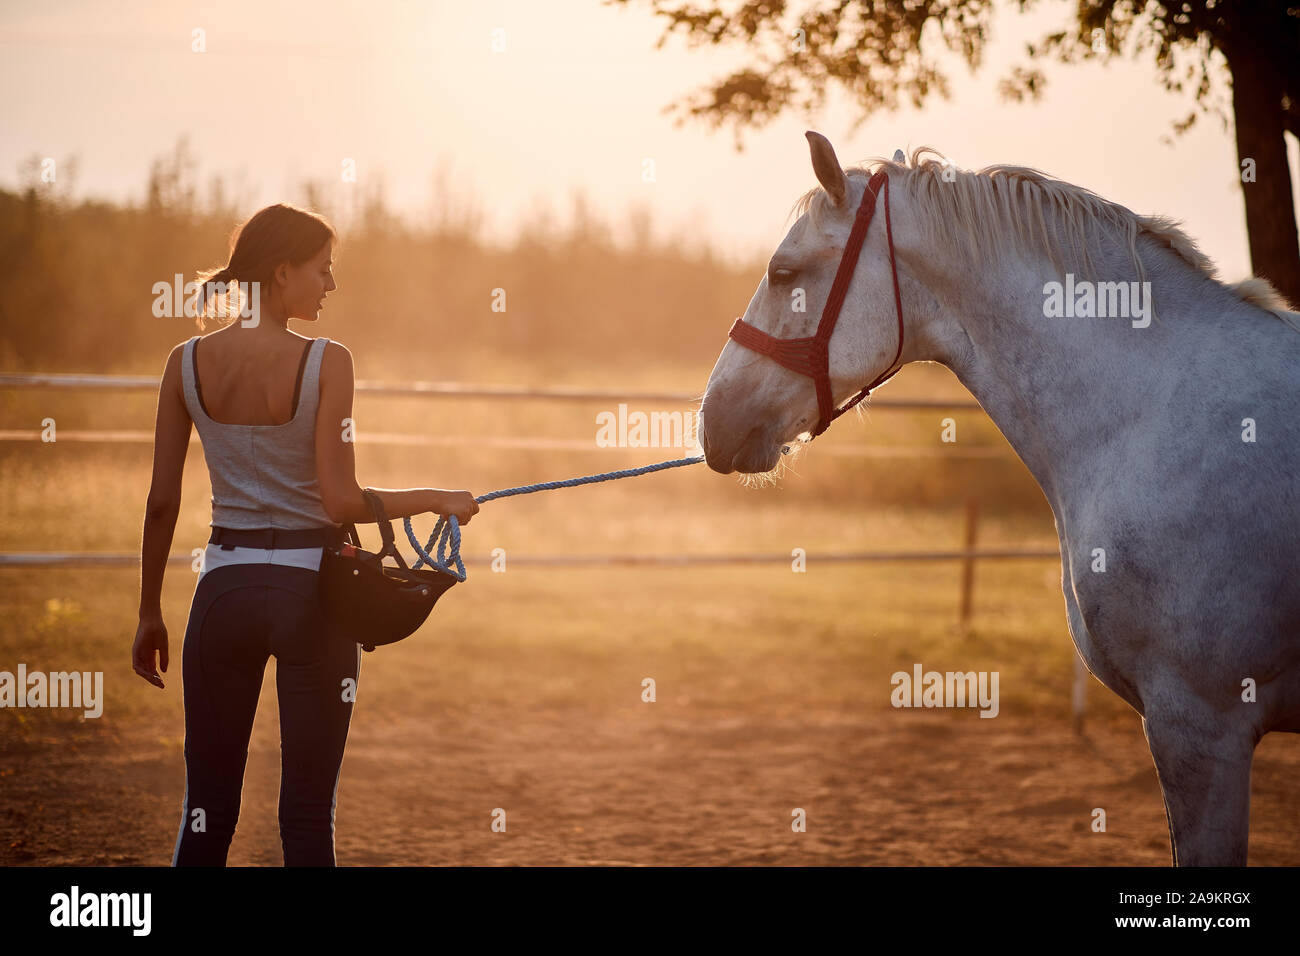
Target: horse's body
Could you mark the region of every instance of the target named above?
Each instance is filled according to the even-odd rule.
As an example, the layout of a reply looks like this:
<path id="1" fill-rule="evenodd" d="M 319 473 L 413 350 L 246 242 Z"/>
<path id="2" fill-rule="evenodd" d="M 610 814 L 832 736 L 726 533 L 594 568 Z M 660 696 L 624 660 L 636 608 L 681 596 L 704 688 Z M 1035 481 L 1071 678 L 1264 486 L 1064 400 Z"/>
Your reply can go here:
<path id="1" fill-rule="evenodd" d="M 1256 743 L 1268 731 L 1300 732 L 1300 322 L 1256 286 L 1231 288 L 1213 279 L 1207 262 L 1168 221 L 1141 218 L 1074 187 L 1011 168 L 948 174 L 914 155 L 912 167 L 887 162 L 905 330 L 902 362 L 934 360 L 950 368 L 983 406 L 1038 481 L 1054 512 L 1063 562 L 1062 582 L 1071 636 L 1090 671 L 1140 713 L 1165 798 L 1176 865 L 1245 865 L 1247 854 L 1251 760 Z M 777 465 L 781 447 L 807 431 L 818 415 L 809 381 L 762 356 L 728 341 L 709 380 L 701 410 L 700 438 L 710 466 L 719 472 L 769 472 Z M 827 141 L 811 133 L 815 168 L 823 187 L 779 247 L 744 319 L 775 336 L 810 335 L 867 177 L 857 170 L 845 178 Z M 895 350 L 894 300 L 882 225 L 872 225 L 830 349 L 830 376 L 837 402 L 882 371 Z M 1066 271 L 1107 281 L 1149 281 L 1157 314 L 1144 328 L 1138 318 L 1045 317 L 1045 283 L 1064 280 Z M 1023 235 L 996 236 L 997 229 L 1037 212 L 1042 218 Z M 808 314 L 791 312 L 790 283 L 807 294 Z M 1067 248 L 1072 234 L 1086 239 L 1087 257 Z"/>

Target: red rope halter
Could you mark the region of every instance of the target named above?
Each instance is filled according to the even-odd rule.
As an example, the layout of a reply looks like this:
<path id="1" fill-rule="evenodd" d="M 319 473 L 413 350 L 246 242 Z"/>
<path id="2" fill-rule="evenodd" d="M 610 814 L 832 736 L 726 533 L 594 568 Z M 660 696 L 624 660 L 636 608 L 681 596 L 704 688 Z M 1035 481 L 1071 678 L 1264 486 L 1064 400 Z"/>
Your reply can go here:
<path id="1" fill-rule="evenodd" d="M 814 379 L 819 404 L 819 421 L 813 439 L 824 432 L 830 423 L 863 399 L 876 387 L 894 375 L 900 369 L 893 367 L 901 356 L 903 344 L 903 317 L 895 257 L 886 171 L 882 169 L 873 175 L 867 184 L 815 335 L 810 337 L 783 339 L 777 338 L 737 318 L 727 335 L 743 346 L 767 356 L 788 369 Z M 862 389 L 842 408 L 835 409 L 830 385 L 828 345 L 838 319 L 869 226 L 873 217 L 878 192 L 884 190 L 887 239 L 898 325 L 898 348 L 886 371 Z"/>

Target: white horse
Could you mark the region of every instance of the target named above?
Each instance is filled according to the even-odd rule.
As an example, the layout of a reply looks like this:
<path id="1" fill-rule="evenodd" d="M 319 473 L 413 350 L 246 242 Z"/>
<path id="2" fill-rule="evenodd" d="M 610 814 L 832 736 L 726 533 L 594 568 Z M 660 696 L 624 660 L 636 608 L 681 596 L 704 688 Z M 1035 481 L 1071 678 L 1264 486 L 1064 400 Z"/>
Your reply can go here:
<path id="1" fill-rule="evenodd" d="M 1089 670 L 1140 713 L 1164 796 L 1174 865 L 1246 865 L 1251 767 L 1255 745 L 1267 731 L 1300 732 L 1300 321 L 1262 279 L 1224 286 L 1189 238 L 1169 220 L 1139 216 L 1084 189 L 1018 166 L 962 171 L 921 151 L 845 172 L 824 136 L 808 132 L 817 187 L 798 201 L 799 217 L 776 251 L 743 319 L 774 337 L 812 336 L 871 172 L 885 172 L 891 231 L 877 203 L 829 348 L 830 392 L 836 405 L 890 368 L 898 346 L 897 287 L 904 338 L 897 362 L 934 361 L 951 369 L 985 409 L 1034 476 L 1053 508 L 1063 562 L 1062 582 L 1071 636 Z M 710 468 L 721 473 L 768 473 L 824 419 L 807 373 L 797 373 L 740 341 L 727 341 L 710 376 L 700 411 L 699 437 Z M 890 242 L 896 251 L 897 279 L 890 267 Z M 1121 310 L 1118 282 L 1131 294 Z"/>

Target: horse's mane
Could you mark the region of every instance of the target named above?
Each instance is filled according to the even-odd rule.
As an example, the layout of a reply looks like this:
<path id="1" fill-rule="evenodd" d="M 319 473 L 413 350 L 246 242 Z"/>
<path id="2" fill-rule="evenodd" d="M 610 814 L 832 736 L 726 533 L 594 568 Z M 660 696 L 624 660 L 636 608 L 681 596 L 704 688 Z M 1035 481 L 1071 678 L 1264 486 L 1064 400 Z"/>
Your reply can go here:
<path id="1" fill-rule="evenodd" d="M 916 201 L 926 241 L 976 264 L 1016 246 L 1045 253 L 1059 272 L 1064 272 L 1063 255 L 1071 251 L 1082 274 L 1093 275 L 1089 252 L 1090 240 L 1099 231 L 1119 236 L 1128 249 L 1139 282 L 1147 275 L 1137 251 L 1138 236 L 1147 236 L 1161 244 L 1202 275 L 1221 284 L 1214 264 L 1172 218 L 1139 215 L 1082 187 L 1053 178 L 1034 168 L 1000 164 L 975 171 L 958 169 L 931 147 L 919 147 L 912 152 L 910 164 L 881 158 L 845 170 L 846 175 L 868 177 L 882 167 L 889 167 L 891 180 L 905 186 Z M 1227 287 L 1244 301 L 1269 311 L 1300 331 L 1300 319 L 1265 279 L 1254 277 Z M 807 213 L 815 225 L 826 212 L 830 199 L 819 185 L 797 199 L 792 213 L 797 217 Z M 1057 236 L 1047 227 L 1049 217 L 1057 229 Z"/>

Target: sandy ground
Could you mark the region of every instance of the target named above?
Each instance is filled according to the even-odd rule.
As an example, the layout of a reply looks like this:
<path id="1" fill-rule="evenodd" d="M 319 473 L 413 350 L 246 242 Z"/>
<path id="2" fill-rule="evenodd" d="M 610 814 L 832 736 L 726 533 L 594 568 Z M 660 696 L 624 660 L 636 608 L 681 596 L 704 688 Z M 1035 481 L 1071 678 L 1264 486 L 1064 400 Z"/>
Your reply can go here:
<path id="1" fill-rule="evenodd" d="M 520 864 L 1169 865 L 1170 853 L 1160 790 L 1136 715 L 1129 726 L 1096 726 L 1080 737 L 1067 728 L 1019 719 L 905 711 L 870 720 L 838 713 L 668 714 L 647 703 L 640 709 L 602 716 L 583 709 L 531 713 L 499 706 L 450 715 L 388 719 L 356 711 L 342 775 L 336 821 L 336 849 L 339 865 Z M 7 744 L 0 788 L 0 863 L 7 865 L 167 865 L 176 839 L 184 781 L 183 754 L 174 739 L 107 734 L 55 747 L 35 741 Z M 1255 752 L 1250 864 L 1300 865 L 1300 737 L 1273 734 Z M 276 818 L 279 770 L 278 721 L 267 685 L 251 743 L 241 819 L 229 856 L 231 865 L 281 865 Z M 1094 807 L 1106 809 L 1106 833 L 1091 832 Z M 807 813 L 807 832 L 791 832 L 792 809 Z M 493 809 L 506 810 L 506 833 L 491 832 Z"/>

